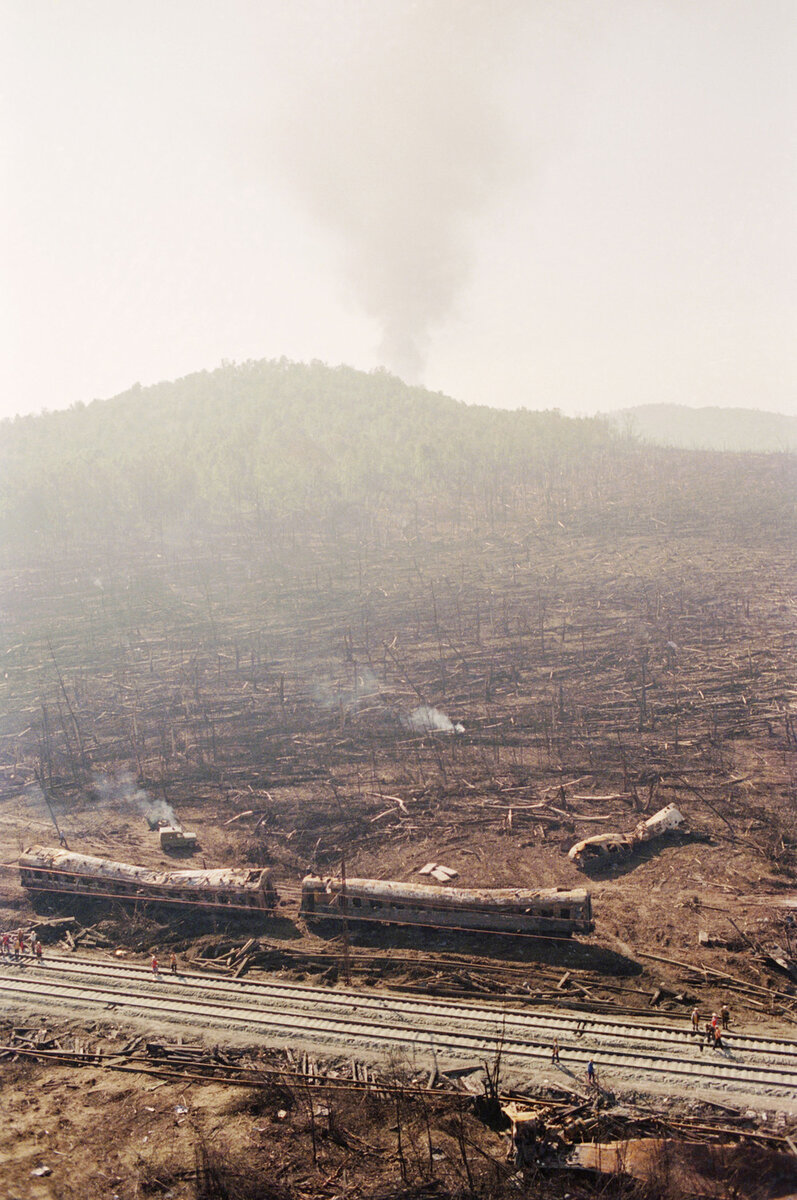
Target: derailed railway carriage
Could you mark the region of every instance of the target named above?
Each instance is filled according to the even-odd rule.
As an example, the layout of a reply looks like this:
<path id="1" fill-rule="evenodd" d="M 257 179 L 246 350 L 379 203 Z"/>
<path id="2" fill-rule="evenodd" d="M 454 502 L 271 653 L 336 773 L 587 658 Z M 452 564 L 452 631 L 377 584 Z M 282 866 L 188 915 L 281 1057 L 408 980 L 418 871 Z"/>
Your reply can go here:
<path id="1" fill-rule="evenodd" d="M 589 933 L 594 929 L 590 893 L 584 889 L 465 889 L 356 878 L 325 878 L 309 875 L 302 882 L 301 913 L 308 918 L 346 919 L 352 921 L 409 926 L 443 927 L 455 929 L 566 937 L 576 933 Z"/>
<path id="2" fill-rule="evenodd" d="M 300 913 L 308 920 L 334 919 L 385 926 L 406 926 L 561 937 L 593 931 L 591 897 L 587 889 L 467 889 L 358 878 L 346 879 L 308 875 L 302 880 Z M 56 897 L 78 895 L 102 900 L 162 904 L 252 916 L 269 916 L 283 903 L 267 868 L 244 868 L 157 870 L 78 853 L 60 848 L 32 846 L 19 857 L 20 881 L 27 890 Z"/>
<path id="3" fill-rule="evenodd" d="M 155 903 L 255 913 L 273 910 L 279 900 L 268 869 L 229 869 L 160 871 L 60 849 L 34 846 L 24 852 L 18 860 L 22 885 L 29 890 L 54 895 L 72 894 L 112 900 Z"/>

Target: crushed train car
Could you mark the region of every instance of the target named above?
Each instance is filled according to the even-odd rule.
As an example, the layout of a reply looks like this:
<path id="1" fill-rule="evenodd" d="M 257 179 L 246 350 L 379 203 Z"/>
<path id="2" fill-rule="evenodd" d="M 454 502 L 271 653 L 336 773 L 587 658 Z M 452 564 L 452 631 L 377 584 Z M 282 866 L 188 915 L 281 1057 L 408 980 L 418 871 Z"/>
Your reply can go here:
<path id="1" fill-rule="evenodd" d="M 196 870 L 162 871 L 55 848 L 32 846 L 19 857 L 21 884 L 30 891 L 57 896 L 67 894 L 130 902 L 156 903 L 225 911 L 235 910 L 254 914 L 273 911 L 279 899 L 269 871 L 262 868 L 228 868 Z"/>
<path id="2" fill-rule="evenodd" d="M 568 857 L 580 868 L 597 868 L 630 856 L 637 847 L 679 829 L 683 824 L 685 819 L 674 803 L 670 803 L 646 820 L 639 823 L 631 833 L 609 833 L 592 836 L 576 843 L 568 852 Z"/>
<path id="3" fill-rule="evenodd" d="M 583 889 L 466 889 L 357 878 L 323 877 L 307 875 L 302 882 L 301 913 L 308 918 L 345 919 L 349 921 L 408 926 L 444 927 L 454 930 L 483 931 L 568 937 L 575 933 L 590 933 L 594 928 L 590 893 Z"/>

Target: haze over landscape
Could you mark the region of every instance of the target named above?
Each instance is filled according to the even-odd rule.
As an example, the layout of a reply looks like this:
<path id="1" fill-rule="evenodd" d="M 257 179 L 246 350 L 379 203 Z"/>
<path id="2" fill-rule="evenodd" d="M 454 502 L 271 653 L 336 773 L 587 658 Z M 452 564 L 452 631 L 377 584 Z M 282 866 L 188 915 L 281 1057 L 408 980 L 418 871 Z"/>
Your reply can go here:
<path id="1" fill-rule="evenodd" d="M 231 361 L 282 357 L 379 367 L 471 403 L 594 412 L 658 403 L 742 407 L 794 414 L 795 205 L 795 8 L 790 3 L 520 3 L 278 2 L 100 4 L 86 0 L 59 5 L 4 3 L 2 142 L 8 171 L 2 199 L 1 414 L 62 407 Z"/>
<path id="2" fill-rule="evenodd" d="M 779 0 L 230 0 L 3 1 L 0 386 L 0 1196 L 50 1200 L 346 1200 L 784 1200 L 797 1194 L 797 680 L 794 150 L 797 8 Z"/>

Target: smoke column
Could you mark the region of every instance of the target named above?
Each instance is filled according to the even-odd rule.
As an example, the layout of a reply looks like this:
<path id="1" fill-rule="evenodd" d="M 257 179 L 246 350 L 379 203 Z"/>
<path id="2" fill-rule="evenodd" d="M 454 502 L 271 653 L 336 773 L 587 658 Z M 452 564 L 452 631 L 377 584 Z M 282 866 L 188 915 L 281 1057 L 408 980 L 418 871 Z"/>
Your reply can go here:
<path id="1" fill-rule="evenodd" d="M 438 709 L 427 705 L 423 705 L 415 709 L 407 715 L 400 718 L 402 725 L 411 731 L 424 734 L 438 732 L 453 734 L 454 733 L 464 733 L 464 728 L 460 723 L 454 724 L 447 715 Z"/>
<path id="2" fill-rule="evenodd" d="M 136 804 L 148 822 L 154 823 L 160 820 L 179 828 L 180 824 L 173 809 L 165 800 L 153 799 L 145 789 L 139 787 L 132 775 L 125 771 L 115 777 L 96 776 L 93 785 L 94 791 L 103 802 L 111 806 L 120 802 Z"/>
<path id="3" fill-rule="evenodd" d="M 380 355 L 383 364 L 413 383 L 422 378 L 431 331 L 447 317 L 469 274 L 469 223 L 501 186 L 509 157 L 496 95 L 503 49 L 521 6 L 499 0 L 488 6 L 479 0 L 423 0 L 422 4 L 396 3 L 341 7 L 342 19 L 352 22 L 351 52 L 343 60 L 313 68 L 310 92 L 291 99 L 288 127 L 280 152 L 291 183 L 315 218 L 342 241 L 346 271 L 358 303 L 382 328 Z"/>

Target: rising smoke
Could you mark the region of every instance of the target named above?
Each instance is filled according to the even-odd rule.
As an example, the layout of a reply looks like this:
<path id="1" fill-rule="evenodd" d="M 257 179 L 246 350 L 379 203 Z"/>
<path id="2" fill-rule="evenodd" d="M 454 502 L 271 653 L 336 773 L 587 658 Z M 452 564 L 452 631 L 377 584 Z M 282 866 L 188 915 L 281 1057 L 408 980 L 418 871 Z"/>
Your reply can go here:
<path id="1" fill-rule="evenodd" d="M 344 684 L 340 682 L 334 683 L 319 677 L 313 681 L 313 693 L 315 701 L 326 708 L 342 710 L 346 712 L 357 712 L 366 707 L 383 707 L 384 703 L 381 698 L 382 687 L 376 675 L 368 666 L 357 668 L 350 683 Z"/>
<path id="2" fill-rule="evenodd" d="M 94 778 L 93 789 L 98 798 L 106 805 L 112 806 L 120 802 L 136 804 L 147 821 L 154 826 L 159 820 L 171 825 L 179 827 L 179 822 L 172 807 L 163 800 L 154 798 L 144 789 L 139 787 L 132 775 L 127 772 L 111 777 L 102 775 Z"/>
<path id="3" fill-rule="evenodd" d="M 401 722 L 404 727 L 413 732 L 426 734 L 439 732 L 450 734 L 464 732 L 464 727 L 459 723 L 453 723 L 447 715 L 437 708 L 427 705 L 422 705 L 406 715 L 402 715 Z"/>
<path id="4" fill-rule="evenodd" d="M 352 22 L 350 52 L 332 66 L 320 64 L 307 91 L 288 100 L 292 115 L 281 155 L 292 184 L 317 220 L 341 239 L 348 278 L 360 307 L 381 327 L 381 362 L 411 383 L 422 379 L 431 332 L 448 316 L 469 274 L 471 222 L 504 181 L 510 156 L 497 98 L 502 52 L 522 6 L 507 0 L 424 0 L 420 3 L 397 0 L 369 6 L 341 5 L 341 20 Z"/>

